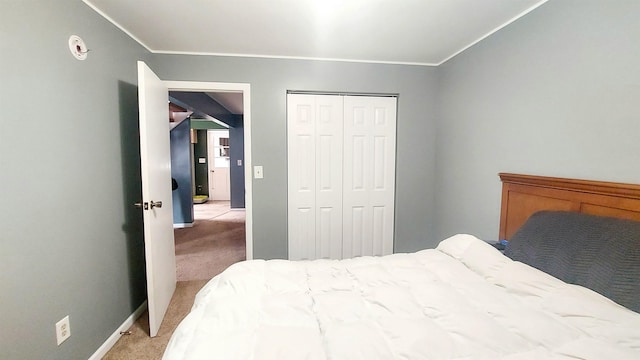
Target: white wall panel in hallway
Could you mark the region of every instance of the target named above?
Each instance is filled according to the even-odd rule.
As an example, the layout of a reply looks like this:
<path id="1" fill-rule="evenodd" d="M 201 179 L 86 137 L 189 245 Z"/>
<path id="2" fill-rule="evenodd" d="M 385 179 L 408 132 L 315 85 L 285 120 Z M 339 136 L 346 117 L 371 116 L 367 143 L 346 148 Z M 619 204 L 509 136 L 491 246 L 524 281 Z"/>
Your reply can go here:
<path id="1" fill-rule="evenodd" d="M 393 246 L 394 185 L 395 175 L 395 113 L 396 99 L 388 97 L 288 94 L 288 221 L 289 259 L 341 258 L 362 255 L 379 255 L 391 253 Z"/>

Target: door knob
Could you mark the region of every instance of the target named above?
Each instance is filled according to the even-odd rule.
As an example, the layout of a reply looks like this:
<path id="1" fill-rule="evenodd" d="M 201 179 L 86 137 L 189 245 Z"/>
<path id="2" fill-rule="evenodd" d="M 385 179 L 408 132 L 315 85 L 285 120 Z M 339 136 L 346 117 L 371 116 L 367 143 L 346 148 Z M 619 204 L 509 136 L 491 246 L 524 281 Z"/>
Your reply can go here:
<path id="1" fill-rule="evenodd" d="M 150 203 L 150 207 L 151 209 L 156 208 L 154 207 L 161 208 L 162 206 L 162 201 L 156 201 L 158 202 L 151 201 Z"/>

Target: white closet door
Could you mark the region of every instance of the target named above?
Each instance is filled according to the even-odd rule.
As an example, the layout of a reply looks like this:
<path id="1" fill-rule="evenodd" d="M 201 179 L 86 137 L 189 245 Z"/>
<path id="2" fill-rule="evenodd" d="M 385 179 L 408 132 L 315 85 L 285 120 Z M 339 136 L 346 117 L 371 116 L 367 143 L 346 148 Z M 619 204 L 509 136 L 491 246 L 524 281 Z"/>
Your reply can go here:
<path id="1" fill-rule="evenodd" d="M 326 96 L 289 94 L 287 98 L 288 132 L 287 136 L 288 150 L 288 223 L 289 259 L 342 258 L 342 147 L 343 101 L 341 96 Z"/>
<path id="2" fill-rule="evenodd" d="M 393 253 L 394 207 L 395 187 L 396 109 L 396 97 L 387 97 L 346 96 L 344 102 L 344 173 L 343 196 L 343 258 L 366 255 L 384 255 Z"/>

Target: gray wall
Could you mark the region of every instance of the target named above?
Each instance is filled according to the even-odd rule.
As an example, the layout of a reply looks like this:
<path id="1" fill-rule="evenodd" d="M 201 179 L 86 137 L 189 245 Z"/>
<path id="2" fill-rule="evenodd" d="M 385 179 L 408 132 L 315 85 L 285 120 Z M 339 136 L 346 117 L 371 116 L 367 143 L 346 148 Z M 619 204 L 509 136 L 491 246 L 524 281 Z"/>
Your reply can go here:
<path id="1" fill-rule="evenodd" d="M 78 0 L 3 0 L 0 13 L 0 183 L 0 348 L 0 359 L 87 359 L 146 298 L 145 289 L 141 213 L 130 206 L 141 197 L 137 116 L 136 60 L 145 58 L 149 53 Z M 91 50 L 86 61 L 78 61 L 69 53 L 67 41 L 71 34 L 81 35 Z M 58 348 L 53 325 L 66 315 L 70 315 L 71 337 Z"/>
<path id="2" fill-rule="evenodd" d="M 438 236 L 442 238 L 458 232 L 468 232 L 487 239 L 497 239 L 501 185 L 497 173 L 508 172 L 636 183 L 640 182 L 640 45 L 640 1 L 551 0 L 529 14 L 439 67 L 439 112 L 437 126 L 437 182 L 436 193 Z"/>
<path id="3" fill-rule="evenodd" d="M 175 55 L 154 55 L 149 64 L 163 80 L 209 81 L 251 83 L 252 165 L 264 165 L 264 179 L 253 180 L 253 217 L 254 258 L 287 258 L 286 206 L 287 178 L 286 155 L 286 90 L 312 90 L 393 93 L 400 93 L 398 104 L 395 250 L 405 252 L 435 245 L 433 204 L 434 200 L 435 137 L 434 128 L 435 113 L 434 102 L 436 87 L 436 69 L 427 67 L 316 61 Z"/>
<path id="4" fill-rule="evenodd" d="M 192 189 L 192 167 L 193 161 L 191 153 L 190 119 L 186 119 L 170 130 L 171 173 L 172 178 L 176 180 L 178 188 L 172 191 L 173 209 L 173 224 L 192 224 L 194 221 L 193 196 Z"/>
<path id="5" fill-rule="evenodd" d="M 245 160 L 244 153 L 244 136 L 243 115 L 235 115 L 236 119 L 236 127 L 229 127 L 229 138 L 230 146 L 229 150 L 230 160 L 230 207 L 236 209 L 241 209 L 245 208 L 245 168 L 244 164 Z M 239 160 L 241 161 L 241 166 L 237 165 Z"/>

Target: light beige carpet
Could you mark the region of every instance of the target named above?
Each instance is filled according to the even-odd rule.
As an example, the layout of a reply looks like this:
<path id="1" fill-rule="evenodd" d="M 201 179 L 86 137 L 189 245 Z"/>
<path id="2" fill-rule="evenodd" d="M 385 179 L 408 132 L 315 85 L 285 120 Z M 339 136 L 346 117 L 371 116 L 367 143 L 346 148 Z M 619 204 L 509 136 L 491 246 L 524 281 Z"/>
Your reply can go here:
<path id="1" fill-rule="evenodd" d="M 210 220 L 196 220 L 192 228 L 175 229 L 177 276 L 178 281 L 184 281 L 209 279 L 218 274 L 232 264 L 239 261 L 245 260 L 245 211 L 229 211 Z"/>
<path id="2" fill-rule="evenodd" d="M 245 259 L 245 211 L 232 211 L 209 208 L 206 212 L 207 216 L 214 214 L 212 218 L 204 218 L 208 220 L 196 220 L 193 228 L 175 229 L 177 275 L 178 279 L 177 287 L 159 331 L 158 337 L 149 338 L 148 313 L 144 313 L 130 329 L 131 335 L 123 335 L 103 359 L 110 360 L 151 360 L 161 359 L 162 355 L 171 335 L 181 320 L 187 315 L 191 308 L 196 294 L 209 279 L 218 274 L 232 264 Z"/>
<path id="3" fill-rule="evenodd" d="M 212 219 L 218 216 L 226 213 L 230 211 L 230 201 L 217 201 L 210 200 L 205 203 L 199 204 L 194 204 L 194 220 L 207 220 Z"/>
<path id="4" fill-rule="evenodd" d="M 161 359 L 165 349 L 173 332 L 179 323 L 189 312 L 193 304 L 193 300 L 196 294 L 207 282 L 207 280 L 178 282 L 176 290 L 160 328 L 158 335 L 152 339 L 149 335 L 148 313 L 145 311 L 129 330 L 132 335 L 123 335 L 106 355 L 103 360 L 154 360 Z"/>

